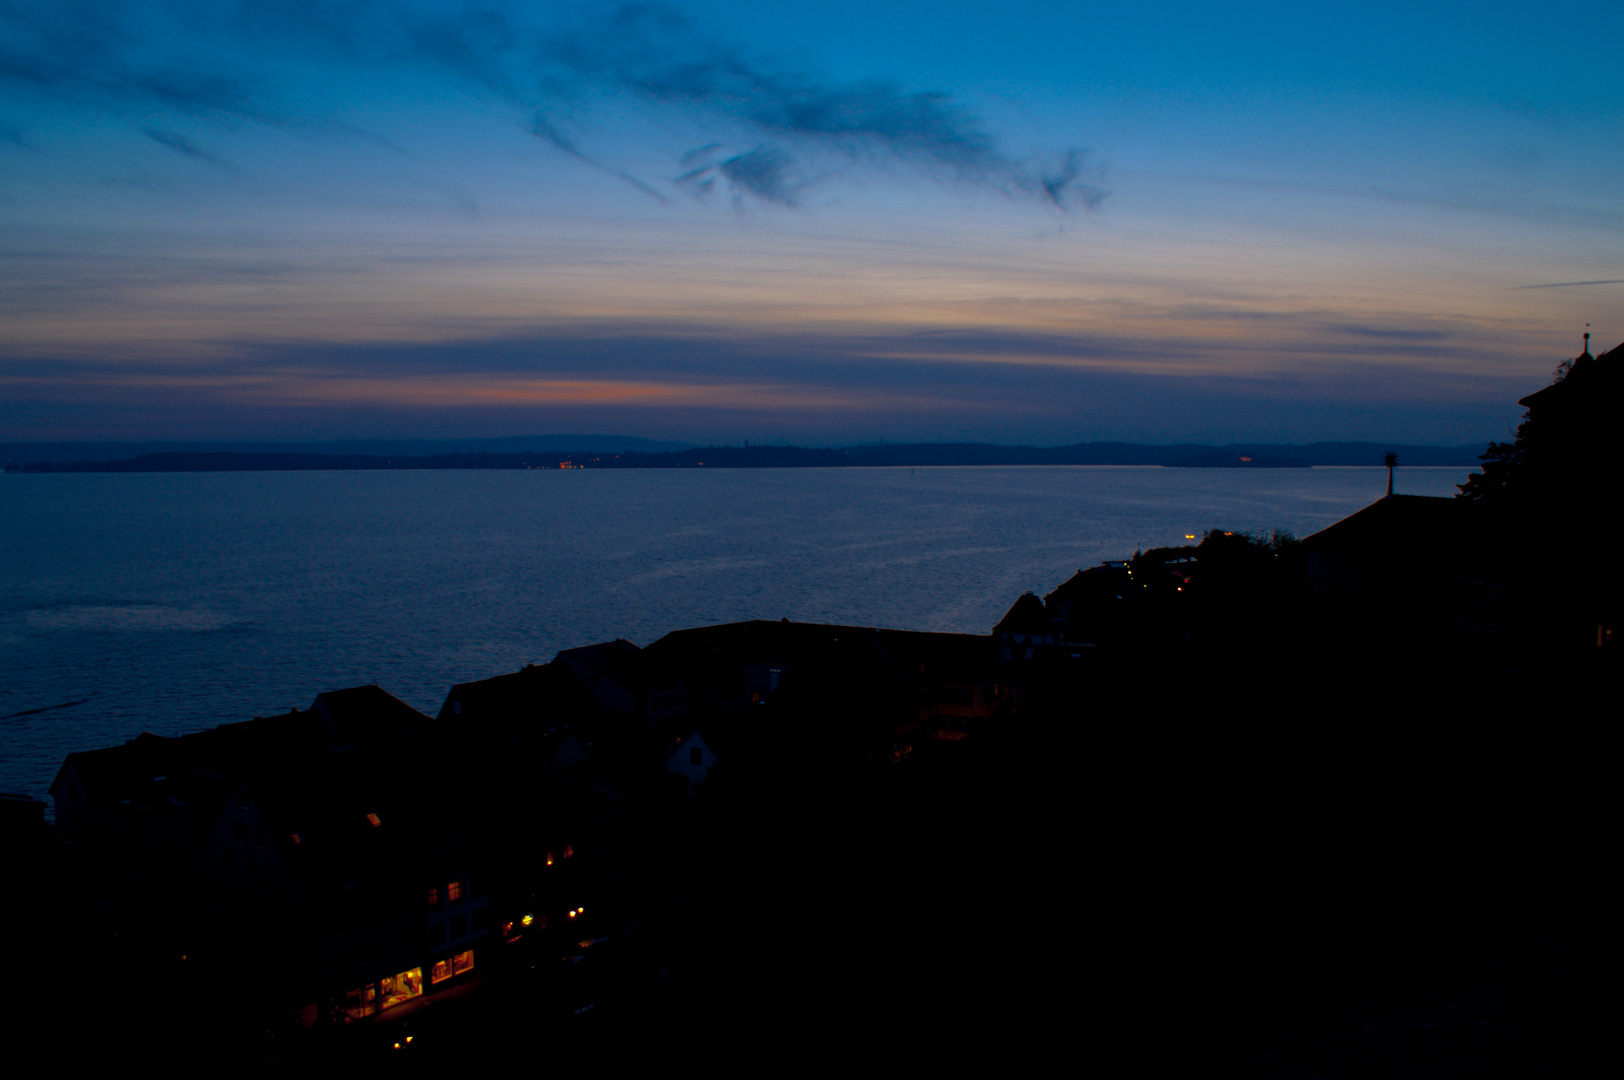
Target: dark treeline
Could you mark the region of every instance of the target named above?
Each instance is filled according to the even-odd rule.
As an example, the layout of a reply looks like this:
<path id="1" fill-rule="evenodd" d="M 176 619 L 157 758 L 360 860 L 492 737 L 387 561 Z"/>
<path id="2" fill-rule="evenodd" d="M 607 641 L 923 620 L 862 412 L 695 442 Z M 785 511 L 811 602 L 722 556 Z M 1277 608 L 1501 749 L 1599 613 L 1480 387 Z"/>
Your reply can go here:
<path id="1" fill-rule="evenodd" d="M 1366 443 L 1325 443 L 1296 446 L 1259 444 L 1216 447 L 1193 444 L 1154 446 L 1125 443 L 1092 443 L 1058 447 L 1005 446 L 989 444 L 888 444 L 840 448 L 812 448 L 793 446 L 717 446 L 658 452 L 541 449 L 525 451 L 472 452 L 414 455 L 169 450 L 113 460 L 29 461 L 6 466 L 9 472 L 180 472 L 415 469 L 428 470 L 593 468 L 597 469 L 990 466 L 1027 465 L 1156 465 L 1176 467 L 1256 468 L 1369 465 L 1393 447 Z M 1476 464 L 1482 448 L 1474 447 L 1397 447 L 1397 451 L 1408 466 L 1459 466 Z"/>

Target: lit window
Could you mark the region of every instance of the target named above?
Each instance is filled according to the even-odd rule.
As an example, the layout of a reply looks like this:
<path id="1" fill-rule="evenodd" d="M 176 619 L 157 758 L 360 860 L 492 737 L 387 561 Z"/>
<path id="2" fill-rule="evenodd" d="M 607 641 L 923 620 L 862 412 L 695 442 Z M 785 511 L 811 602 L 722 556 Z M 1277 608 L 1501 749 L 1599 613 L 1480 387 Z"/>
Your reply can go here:
<path id="1" fill-rule="evenodd" d="M 460 901 L 465 896 L 465 884 L 461 879 L 451 882 L 447 886 L 447 901 L 454 903 Z"/>
<path id="2" fill-rule="evenodd" d="M 369 984 L 363 987 L 351 990 L 347 993 L 345 1011 L 351 1019 L 358 1020 L 375 1014 L 378 1010 L 376 984 Z"/>
<path id="3" fill-rule="evenodd" d="M 375 827 L 381 826 L 381 818 L 375 813 L 368 813 L 366 816 L 367 820 Z"/>
<path id="4" fill-rule="evenodd" d="M 422 973 L 420 967 L 408 970 L 391 977 L 386 977 L 379 982 L 382 996 L 381 1008 L 386 1009 L 422 995 Z"/>
<path id="5" fill-rule="evenodd" d="M 459 975 L 474 969 L 474 950 L 468 950 L 455 955 L 453 959 L 454 974 Z"/>
<path id="6" fill-rule="evenodd" d="M 561 858 L 568 859 L 574 856 L 574 852 L 573 846 L 566 844 L 563 849 Z"/>
<path id="7" fill-rule="evenodd" d="M 427 905 L 431 908 L 436 908 L 440 906 L 440 893 L 437 887 L 432 886 L 427 889 Z"/>
<path id="8" fill-rule="evenodd" d="M 291 839 L 294 844 L 298 845 L 302 843 L 302 838 L 301 833 L 295 832 L 291 834 Z"/>
<path id="9" fill-rule="evenodd" d="M 453 966 L 451 958 L 433 962 L 431 969 L 431 984 L 437 984 L 453 977 Z"/>

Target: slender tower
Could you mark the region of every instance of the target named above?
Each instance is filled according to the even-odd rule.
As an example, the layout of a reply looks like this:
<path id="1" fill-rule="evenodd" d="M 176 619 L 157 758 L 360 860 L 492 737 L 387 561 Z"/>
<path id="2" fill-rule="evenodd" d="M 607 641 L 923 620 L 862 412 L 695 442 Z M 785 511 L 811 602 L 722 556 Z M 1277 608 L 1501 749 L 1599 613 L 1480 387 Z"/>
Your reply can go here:
<path id="1" fill-rule="evenodd" d="M 1398 463 L 1398 456 L 1394 453 L 1390 452 L 1384 455 L 1383 463 L 1388 470 L 1387 489 L 1386 496 L 1391 497 L 1394 493 L 1393 489 L 1394 477 L 1394 470 Z"/>

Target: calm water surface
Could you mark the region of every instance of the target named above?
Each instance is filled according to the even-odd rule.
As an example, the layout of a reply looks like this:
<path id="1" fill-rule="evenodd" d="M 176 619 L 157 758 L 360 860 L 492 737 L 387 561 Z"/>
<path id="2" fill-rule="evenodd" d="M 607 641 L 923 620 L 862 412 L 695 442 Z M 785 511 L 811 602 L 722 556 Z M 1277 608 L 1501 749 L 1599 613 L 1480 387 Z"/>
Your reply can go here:
<path id="1" fill-rule="evenodd" d="M 1373 501 L 1385 491 L 1383 469 L 1189 470 L 1148 467 L 658 471 L 324 472 L 224 474 L 0 475 L 0 789 L 42 795 L 66 752 L 116 743 L 145 730 L 170 735 L 305 705 L 321 690 L 372 682 L 433 713 L 451 684 L 550 659 L 559 649 L 620 637 L 645 645 L 674 628 L 766 617 L 985 634 L 1022 591 L 1047 592 L 1079 568 L 1212 528 L 1313 532 Z M 1450 496 L 1469 469 L 1401 469 L 1399 491 Z"/>

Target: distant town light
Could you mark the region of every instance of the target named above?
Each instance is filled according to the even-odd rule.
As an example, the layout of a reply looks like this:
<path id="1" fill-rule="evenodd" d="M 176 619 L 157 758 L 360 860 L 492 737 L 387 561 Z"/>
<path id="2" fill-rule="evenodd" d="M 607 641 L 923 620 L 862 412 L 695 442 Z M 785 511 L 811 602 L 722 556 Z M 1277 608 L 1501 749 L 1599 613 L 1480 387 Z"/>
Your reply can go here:
<path id="1" fill-rule="evenodd" d="M 521 919 L 520 922 L 522 926 L 527 927 L 531 926 L 535 920 L 533 914 L 526 913 Z"/>
<path id="2" fill-rule="evenodd" d="M 381 826 L 381 818 L 375 813 L 368 813 L 366 816 L 368 821 L 375 827 Z"/>

